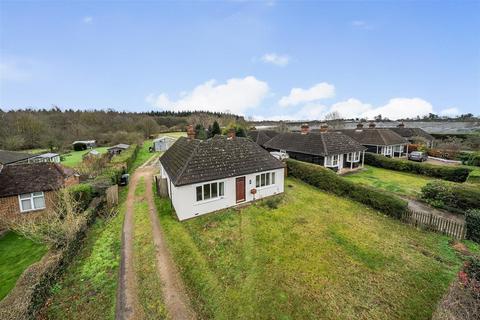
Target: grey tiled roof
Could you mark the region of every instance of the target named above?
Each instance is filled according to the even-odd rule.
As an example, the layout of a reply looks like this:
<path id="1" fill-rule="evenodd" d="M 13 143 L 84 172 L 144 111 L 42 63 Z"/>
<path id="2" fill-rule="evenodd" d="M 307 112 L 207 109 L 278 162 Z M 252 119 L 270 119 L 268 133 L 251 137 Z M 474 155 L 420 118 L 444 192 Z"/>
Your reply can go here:
<path id="1" fill-rule="evenodd" d="M 163 155 L 160 159 L 161 164 L 166 171 L 174 185 L 178 186 L 242 175 L 252 173 L 276 169 L 285 167 L 283 163 L 276 159 L 254 142 L 246 138 L 238 137 L 230 140 L 223 136 L 216 136 L 206 141 L 202 141 L 195 139 L 191 140 L 184 137 L 179 138 Z"/>
<path id="2" fill-rule="evenodd" d="M 420 128 L 415 128 L 395 127 L 393 128 L 388 128 L 391 130 L 395 132 L 401 136 L 407 138 L 421 137 L 426 139 L 427 140 L 432 141 L 436 139 L 431 135 L 422 129 Z"/>
<path id="3" fill-rule="evenodd" d="M 127 144 L 119 143 L 121 144 L 118 144 L 108 148 L 108 150 L 113 149 L 127 149 L 131 146 Z"/>
<path id="4" fill-rule="evenodd" d="M 389 129 L 385 128 L 364 128 L 362 129 L 348 129 L 338 130 L 336 131 L 341 132 L 351 137 L 363 145 L 393 145 L 404 144 L 407 142 L 406 139 Z"/>
<path id="5" fill-rule="evenodd" d="M 4 150 L 0 150 L 0 163 L 3 164 L 8 164 L 13 163 L 31 158 L 35 156 L 31 154 L 18 152 L 8 151 Z"/>
<path id="6" fill-rule="evenodd" d="M 262 146 L 268 141 L 280 133 L 277 132 L 272 130 L 252 130 L 248 132 L 248 137 L 259 145 Z"/>
<path id="7" fill-rule="evenodd" d="M 287 133 L 281 133 L 265 143 L 265 147 L 271 149 L 282 150 L 320 156 L 342 154 L 364 150 L 367 149 L 353 139 L 348 136 L 338 132 L 308 133 L 309 134 L 294 133 L 291 132 Z"/>

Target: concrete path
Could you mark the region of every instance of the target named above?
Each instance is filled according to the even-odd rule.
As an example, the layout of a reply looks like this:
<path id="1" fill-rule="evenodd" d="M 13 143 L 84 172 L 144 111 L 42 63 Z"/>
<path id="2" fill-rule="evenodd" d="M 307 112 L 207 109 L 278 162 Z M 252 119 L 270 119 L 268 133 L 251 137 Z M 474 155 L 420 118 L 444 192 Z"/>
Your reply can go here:
<path id="1" fill-rule="evenodd" d="M 463 224 L 465 223 L 465 217 L 462 215 L 456 214 L 443 210 L 435 208 L 432 207 L 427 204 L 417 200 L 409 199 L 411 198 L 401 197 L 405 200 L 408 201 L 408 207 L 412 210 L 418 212 L 430 213 L 435 215 L 441 217 L 456 221 L 457 222 Z"/>

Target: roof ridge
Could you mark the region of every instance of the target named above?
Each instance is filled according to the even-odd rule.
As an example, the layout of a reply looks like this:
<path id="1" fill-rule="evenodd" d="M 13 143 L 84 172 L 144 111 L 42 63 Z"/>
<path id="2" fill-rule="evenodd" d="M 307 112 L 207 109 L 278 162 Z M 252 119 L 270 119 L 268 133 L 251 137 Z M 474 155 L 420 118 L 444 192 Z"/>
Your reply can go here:
<path id="1" fill-rule="evenodd" d="M 196 146 L 193 151 L 185 162 L 183 167 L 179 173 L 178 172 L 177 179 L 175 180 L 175 184 L 179 180 L 186 169 L 193 156 L 196 152 L 198 148 L 202 142 L 201 140 Z M 194 140 L 190 140 L 190 142 L 196 141 Z M 183 136 L 182 138 L 184 138 Z M 188 139 L 187 137 L 186 139 Z"/>
<path id="2" fill-rule="evenodd" d="M 324 135 L 322 134 L 320 134 L 323 147 L 324 151 L 324 155 L 326 156 L 328 155 L 327 148 L 324 138 Z"/>

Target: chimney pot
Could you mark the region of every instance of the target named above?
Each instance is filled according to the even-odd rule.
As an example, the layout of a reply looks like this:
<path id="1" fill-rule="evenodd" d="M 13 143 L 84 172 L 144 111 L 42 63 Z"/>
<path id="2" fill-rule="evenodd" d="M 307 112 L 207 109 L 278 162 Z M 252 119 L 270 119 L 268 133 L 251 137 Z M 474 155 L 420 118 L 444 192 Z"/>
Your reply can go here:
<path id="1" fill-rule="evenodd" d="M 376 126 L 376 124 L 372 121 L 370 122 L 369 123 L 369 128 L 375 128 Z"/>
<path id="2" fill-rule="evenodd" d="M 324 132 L 328 131 L 328 126 L 329 128 L 328 124 L 322 124 L 320 127 L 320 132 Z"/>
<path id="3" fill-rule="evenodd" d="M 361 122 L 357 124 L 357 128 L 360 129 L 362 129 L 364 125 L 361 123 Z"/>
<path id="4" fill-rule="evenodd" d="M 309 127 L 308 123 L 305 123 L 301 125 L 301 134 L 308 134 L 310 130 Z"/>
<path id="5" fill-rule="evenodd" d="M 227 140 L 228 139 L 230 140 L 235 139 L 236 135 L 235 129 L 234 128 L 230 128 L 232 129 L 229 129 L 227 136 Z"/>
<path id="6" fill-rule="evenodd" d="M 193 124 L 192 126 L 191 124 L 187 126 L 187 136 L 189 140 L 193 140 L 195 137 L 195 132 L 193 128 Z"/>
<path id="7" fill-rule="evenodd" d="M 405 126 L 405 125 L 402 121 L 401 123 L 397 125 L 397 127 L 402 128 L 406 127 Z"/>

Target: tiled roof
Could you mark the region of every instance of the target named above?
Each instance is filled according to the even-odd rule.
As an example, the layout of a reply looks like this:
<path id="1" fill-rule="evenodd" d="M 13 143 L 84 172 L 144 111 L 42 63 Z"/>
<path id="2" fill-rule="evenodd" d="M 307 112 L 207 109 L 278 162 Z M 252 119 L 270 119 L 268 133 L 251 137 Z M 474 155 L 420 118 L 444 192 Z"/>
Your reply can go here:
<path id="1" fill-rule="evenodd" d="M 179 138 L 164 154 L 160 159 L 161 164 L 166 171 L 174 185 L 178 186 L 242 175 L 252 173 L 276 169 L 285 167 L 283 163 L 276 159 L 258 145 L 247 138 L 238 137 L 233 139 L 228 139 L 223 136 L 217 136 L 205 141 L 195 139 L 191 140 L 184 137 Z"/>
<path id="2" fill-rule="evenodd" d="M 280 133 L 277 132 L 272 130 L 250 130 L 247 135 L 250 139 L 258 144 L 258 145 L 263 146 L 268 141 Z"/>
<path id="3" fill-rule="evenodd" d="M 307 154 L 323 156 L 328 155 L 345 154 L 345 153 L 361 151 L 367 149 L 353 139 L 348 136 L 338 132 L 308 133 L 309 134 L 294 133 L 290 132 L 288 133 L 280 133 L 265 144 L 266 148 Z"/>
<path id="4" fill-rule="evenodd" d="M 407 140 L 390 129 L 384 128 L 364 128 L 362 129 L 348 129 L 338 130 L 336 131 L 341 132 L 351 137 L 363 145 L 390 145 L 405 144 Z"/>
<path id="5" fill-rule="evenodd" d="M 116 145 L 115 145 L 111 147 L 108 148 L 108 150 L 117 148 L 120 149 L 127 149 L 131 146 L 127 144 L 118 144 Z"/>
<path id="6" fill-rule="evenodd" d="M 427 140 L 432 141 L 436 139 L 431 135 L 422 129 L 420 128 L 412 128 L 398 127 L 388 128 L 401 136 L 407 138 L 421 137 L 426 139 Z"/>
<path id="7" fill-rule="evenodd" d="M 28 159 L 34 157 L 34 155 L 26 153 L 17 152 L 2 150 L 0 150 L 0 163 L 5 165 L 6 164 L 14 163 L 20 161 Z"/>
<path id="8" fill-rule="evenodd" d="M 47 162 L 48 163 L 40 163 L 24 164 L 5 166 L 0 173 L 0 197 L 13 196 L 20 194 L 27 193 L 45 191 L 56 190 L 62 187 L 64 183 L 64 179 L 74 173 L 72 170 L 66 170 L 59 164 Z"/>

